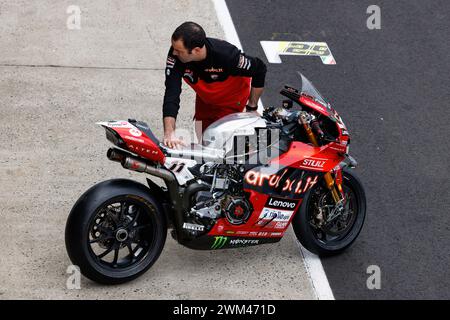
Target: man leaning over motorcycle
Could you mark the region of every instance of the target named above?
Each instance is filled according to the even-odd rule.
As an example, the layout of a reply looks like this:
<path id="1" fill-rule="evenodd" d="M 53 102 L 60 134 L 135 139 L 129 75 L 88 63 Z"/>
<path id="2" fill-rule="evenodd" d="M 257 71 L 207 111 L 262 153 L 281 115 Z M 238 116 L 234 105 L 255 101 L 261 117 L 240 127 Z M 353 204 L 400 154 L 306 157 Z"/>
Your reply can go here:
<path id="1" fill-rule="evenodd" d="M 163 113 L 164 135 L 163 143 L 170 148 L 177 148 L 185 143 L 175 136 L 176 120 L 179 108 L 182 78 L 196 93 L 195 113 L 194 117 L 197 137 L 201 138 L 203 131 L 213 122 L 231 113 L 247 111 L 254 113 L 257 109 L 257 104 L 264 88 L 266 65 L 259 58 L 248 56 L 233 45 L 225 41 L 207 37 L 202 27 L 195 22 L 185 22 L 176 29 L 171 38 L 171 47 L 168 54 L 166 64 L 165 92 L 163 106 Z"/>

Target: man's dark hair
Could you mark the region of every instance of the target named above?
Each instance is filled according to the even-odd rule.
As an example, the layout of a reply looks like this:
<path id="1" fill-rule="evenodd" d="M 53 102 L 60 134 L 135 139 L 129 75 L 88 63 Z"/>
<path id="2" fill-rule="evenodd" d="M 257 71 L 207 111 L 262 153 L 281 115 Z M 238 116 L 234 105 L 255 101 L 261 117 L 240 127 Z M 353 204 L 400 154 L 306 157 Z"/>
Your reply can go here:
<path id="1" fill-rule="evenodd" d="M 189 51 L 189 54 L 196 46 L 201 48 L 205 45 L 206 36 L 205 32 L 201 26 L 197 23 L 188 21 L 189 22 L 185 22 L 178 27 L 177 27 L 172 36 L 172 40 L 175 41 L 182 40 L 184 45 Z"/>

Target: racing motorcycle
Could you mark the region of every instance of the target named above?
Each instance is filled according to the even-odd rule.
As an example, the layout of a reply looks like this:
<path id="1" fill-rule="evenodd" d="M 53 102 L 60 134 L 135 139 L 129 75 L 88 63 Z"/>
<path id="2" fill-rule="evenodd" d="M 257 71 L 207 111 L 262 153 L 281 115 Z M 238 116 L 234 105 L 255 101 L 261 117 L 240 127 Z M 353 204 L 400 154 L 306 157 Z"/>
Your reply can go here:
<path id="1" fill-rule="evenodd" d="M 119 163 L 126 169 L 144 173 L 162 180 L 159 184 L 147 177 L 147 185 L 126 179 L 113 179 L 98 183 L 85 192 L 74 205 L 68 217 L 65 233 L 66 248 L 71 261 L 80 267 L 82 274 L 98 283 L 115 284 L 130 281 L 147 271 L 157 260 L 165 244 L 168 228 L 176 242 L 192 249 L 215 250 L 279 242 L 291 223 L 297 238 L 306 249 L 320 256 L 335 255 L 347 249 L 355 240 L 361 231 L 366 213 L 366 201 L 363 186 L 353 170 L 357 163 L 349 154 L 350 136 L 342 119 L 305 76 L 299 73 L 302 83 L 301 90 L 286 85 L 280 92 L 286 98 L 279 107 L 266 107 L 261 116 L 256 113 L 237 113 L 226 116 L 213 123 L 204 131 L 202 144 L 191 144 L 180 149 L 169 149 L 158 140 L 146 123 L 137 120 L 98 122 L 106 131 L 106 137 L 114 146 L 107 151 L 108 159 Z"/>

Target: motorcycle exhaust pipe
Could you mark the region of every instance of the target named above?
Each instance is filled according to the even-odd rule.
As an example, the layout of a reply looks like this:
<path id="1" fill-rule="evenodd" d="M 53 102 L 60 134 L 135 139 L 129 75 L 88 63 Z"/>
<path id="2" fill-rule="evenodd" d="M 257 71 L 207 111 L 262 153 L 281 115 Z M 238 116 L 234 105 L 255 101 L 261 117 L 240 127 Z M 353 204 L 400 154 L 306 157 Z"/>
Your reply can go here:
<path id="1" fill-rule="evenodd" d="M 165 169 L 160 169 L 149 165 L 143 161 L 134 157 L 134 156 L 127 152 L 114 148 L 110 148 L 107 153 L 107 156 L 109 160 L 121 163 L 124 168 L 127 169 L 139 172 L 144 172 L 157 177 L 161 178 L 166 181 L 174 181 L 175 179 L 174 175 L 169 171 Z"/>
<path id="2" fill-rule="evenodd" d="M 127 156 L 130 156 L 130 154 L 124 151 L 114 148 L 109 148 L 107 152 L 107 157 L 109 160 L 121 163 Z"/>
<path id="3" fill-rule="evenodd" d="M 166 181 L 175 181 L 175 177 L 174 176 L 169 170 L 156 168 L 147 164 L 144 162 L 138 159 L 131 157 L 126 157 L 121 163 L 123 167 L 127 169 L 132 170 L 139 172 L 144 172 L 157 177 L 161 178 Z"/>

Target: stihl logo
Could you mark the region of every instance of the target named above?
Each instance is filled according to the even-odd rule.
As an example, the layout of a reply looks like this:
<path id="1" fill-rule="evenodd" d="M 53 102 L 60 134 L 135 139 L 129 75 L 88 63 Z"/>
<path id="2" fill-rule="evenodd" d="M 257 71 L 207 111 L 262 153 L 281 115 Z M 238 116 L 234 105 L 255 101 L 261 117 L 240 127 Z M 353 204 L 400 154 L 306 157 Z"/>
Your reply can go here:
<path id="1" fill-rule="evenodd" d="M 303 164 L 304 166 L 308 166 L 318 168 L 323 168 L 326 162 L 326 161 L 317 160 L 309 159 L 304 159 Z"/>

